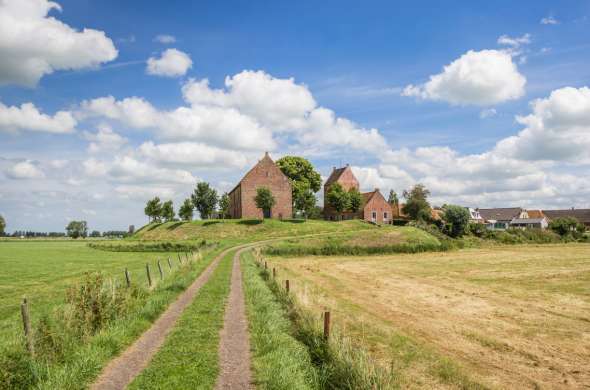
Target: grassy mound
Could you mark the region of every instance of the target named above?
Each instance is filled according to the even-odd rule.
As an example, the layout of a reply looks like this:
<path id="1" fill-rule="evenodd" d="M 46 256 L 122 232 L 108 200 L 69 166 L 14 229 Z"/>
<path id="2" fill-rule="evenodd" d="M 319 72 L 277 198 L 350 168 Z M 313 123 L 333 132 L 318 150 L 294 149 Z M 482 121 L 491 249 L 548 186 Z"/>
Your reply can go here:
<path id="1" fill-rule="evenodd" d="M 132 239 L 149 240 L 201 240 L 214 241 L 218 240 L 237 241 L 255 241 L 280 237 L 295 237 L 305 235 L 346 232 L 364 230 L 376 230 L 380 228 L 358 220 L 335 222 L 312 220 L 277 220 L 273 219 L 261 220 L 242 219 L 238 220 L 212 220 L 185 222 L 172 222 L 147 225 L 135 233 Z"/>
<path id="2" fill-rule="evenodd" d="M 295 256 L 318 255 L 326 256 L 335 255 L 362 255 L 396 253 L 414 253 L 432 251 L 443 251 L 453 248 L 449 241 L 441 241 L 432 235 L 420 229 L 412 227 L 384 226 L 376 229 L 351 232 L 344 232 L 338 235 L 322 236 L 302 239 L 296 238 L 270 245 L 264 249 L 265 254 L 279 256 Z"/>

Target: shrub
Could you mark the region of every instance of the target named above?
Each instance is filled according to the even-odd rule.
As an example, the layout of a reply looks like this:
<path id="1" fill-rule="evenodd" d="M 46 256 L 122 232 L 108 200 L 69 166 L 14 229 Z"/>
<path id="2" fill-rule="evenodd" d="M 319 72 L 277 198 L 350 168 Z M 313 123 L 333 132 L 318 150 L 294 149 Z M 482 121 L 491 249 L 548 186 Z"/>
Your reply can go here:
<path id="1" fill-rule="evenodd" d="M 204 240 L 193 242 L 171 242 L 167 241 L 157 242 L 121 242 L 113 243 L 93 242 L 86 244 L 91 248 L 99 250 L 117 252 L 188 252 L 205 248 L 214 247 L 217 243 L 209 243 L 203 239 Z"/>
<path id="2" fill-rule="evenodd" d="M 576 218 L 570 217 L 566 217 L 562 218 L 557 218 L 551 221 L 549 225 L 550 229 L 557 233 L 562 237 L 568 235 L 576 236 L 575 232 L 576 233 L 584 233 L 585 228 Z"/>
<path id="3" fill-rule="evenodd" d="M 31 388 L 36 384 L 37 380 L 33 361 L 25 350 L 16 350 L 0 351 L 0 389 L 26 389 Z"/>
<path id="4" fill-rule="evenodd" d="M 448 205 L 444 207 L 444 219 L 448 225 L 448 234 L 452 237 L 458 237 L 462 236 L 465 232 L 469 223 L 470 217 L 469 211 L 465 208 L 461 206 L 453 205 Z"/>

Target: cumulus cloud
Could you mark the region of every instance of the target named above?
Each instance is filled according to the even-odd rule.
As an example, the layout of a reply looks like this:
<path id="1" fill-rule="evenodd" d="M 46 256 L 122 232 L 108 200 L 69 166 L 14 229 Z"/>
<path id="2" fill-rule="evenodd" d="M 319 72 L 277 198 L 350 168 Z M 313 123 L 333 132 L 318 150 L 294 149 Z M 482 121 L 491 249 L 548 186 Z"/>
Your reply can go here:
<path id="1" fill-rule="evenodd" d="M 507 35 L 503 35 L 499 37 L 497 42 L 499 45 L 503 45 L 515 47 L 519 47 L 523 45 L 530 44 L 531 42 L 531 35 L 527 33 L 520 37 L 511 37 Z"/>
<path id="2" fill-rule="evenodd" d="M 77 122 L 71 113 L 67 111 L 59 111 L 52 116 L 42 113 L 31 103 L 23 103 L 20 107 L 12 106 L 8 107 L 0 102 L 0 131 L 20 131 L 18 130 L 54 133 L 70 133 L 74 131 Z"/>
<path id="3" fill-rule="evenodd" d="M 480 51 L 469 51 L 450 64 L 444 67 L 443 72 L 429 77 L 429 81 L 421 85 L 408 85 L 402 92 L 402 96 L 413 96 L 421 99 L 443 101 L 457 105 L 472 105 L 487 106 L 519 98 L 524 95 L 524 88 L 527 80 L 518 70 L 517 65 L 513 62 L 511 54 L 497 50 L 484 50 Z"/>
<path id="4" fill-rule="evenodd" d="M 495 151 L 500 154 L 524 160 L 539 160 L 578 161 L 582 159 L 590 162 L 590 89 L 586 87 L 578 88 L 567 87 L 553 91 L 548 98 L 536 99 L 531 103 L 532 113 L 526 116 L 517 117 L 517 121 L 526 127 L 516 135 L 502 140 L 497 144 Z"/>
<path id="5" fill-rule="evenodd" d="M 105 124 L 98 126 L 98 131 L 95 133 L 85 132 L 84 136 L 86 140 L 91 141 L 87 150 L 91 153 L 94 153 L 111 151 L 115 151 L 121 148 L 129 140 L 113 131 L 111 127 Z"/>
<path id="6" fill-rule="evenodd" d="M 166 34 L 161 34 L 154 37 L 154 42 L 156 42 L 164 44 L 169 44 L 174 43 L 176 42 L 176 38 L 174 36 Z"/>
<path id="7" fill-rule="evenodd" d="M 480 112 L 480 118 L 482 119 L 486 119 L 494 116 L 497 114 L 497 110 L 493 108 L 487 108 L 489 109 L 485 109 Z"/>
<path id="8" fill-rule="evenodd" d="M 30 160 L 19 162 L 10 167 L 6 173 L 10 178 L 17 179 L 40 179 L 45 177 L 45 174 L 38 167 L 34 162 Z"/>
<path id="9" fill-rule="evenodd" d="M 15 84 L 32 87 L 36 85 L 43 75 L 50 74 L 57 70 L 65 70 L 78 69 L 97 66 L 104 62 L 111 61 L 116 58 L 118 53 L 111 39 L 107 37 L 104 32 L 92 29 L 84 28 L 81 32 L 48 15 L 52 9 L 61 11 L 60 5 L 55 2 L 44 0 L 5 0 L 0 2 L 0 69 L 0 84 Z"/>
<path id="10" fill-rule="evenodd" d="M 245 71 L 225 79 L 225 89 L 212 89 L 207 80 L 189 80 L 182 88 L 183 96 L 188 105 L 167 111 L 159 111 L 142 98 L 132 97 L 118 101 L 112 96 L 99 98 L 82 103 L 79 117 L 100 116 L 120 121 L 132 127 L 153 129 L 159 137 L 180 141 L 187 141 L 210 144 L 219 148 L 254 151 L 275 150 L 278 144 L 277 138 L 286 135 L 292 137 L 292 141 L 301 143 L 303 147 L 329 147 L 346 146 L 354 149 L 376 151 L 386 148 L 386 142 L 377 129 L 365 129 L 345 118 L 337 117 L 333 111 L 317 105 L 309 89 L 304 85 L 295 83 L 294 79 L 277 79 L 263 72 Z"/>
<path id="11" fill-rule="evenodd" d="M 195 168 L 212 167 L 237 168 L 244 168 L 248 162 L 251 162 L 244 153 L 236 151 L 218 148 L 203 143 L 187 142 L 154 144 L 151 140 L 142 144 L 138 150 L 141 155 L 151 160 L 159 163 L 189 165 Z"/>
<path id="12" fill-rule="evenodd" d="M 188 70 L 192 67 L 192 61 L 189 55 L 177 49 L 167 49 L 162 53 L 160 58 L 150 57 L 147 61 L 147 66 L 146 70 L 147 74 L 168 77 L 176 77 L 185 75 Z"/>

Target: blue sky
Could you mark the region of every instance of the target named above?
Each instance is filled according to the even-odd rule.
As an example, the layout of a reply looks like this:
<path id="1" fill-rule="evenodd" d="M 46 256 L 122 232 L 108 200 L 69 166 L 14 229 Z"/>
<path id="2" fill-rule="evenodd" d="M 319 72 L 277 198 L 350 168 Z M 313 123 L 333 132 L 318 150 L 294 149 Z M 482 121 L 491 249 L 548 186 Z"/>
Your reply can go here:
<path id="1" fill-rule="evenodd" d="M 588 171 L 590 136 L 590 66 L 590 2 L 582 1 L 466 2 L 458 5 L 439 2 L 268 2 L 212 2 L 58 1 L 59 7 L 41 0 L 3 0 L 0 7 L 0 83 L 0 212 L 7 220 L 9 229 L 62 230 L 69 219 L 88 219 L 91 229 L 125 229 L 129 224 L 142 225 L 144 201 L 153 194 L 179 202 L 189 194 L 196 180 L 208 180 L 221 191 L 228 190 L 266 149 L 275 157 L 298 153 L 311 159 L 325 177 L 333 165 L 352 164 L 364 188 L 401 191 L 419 181 L 431 188 L 433 204 L 458 203 L 471 206 L 590 207 L 590 177 Z"/>

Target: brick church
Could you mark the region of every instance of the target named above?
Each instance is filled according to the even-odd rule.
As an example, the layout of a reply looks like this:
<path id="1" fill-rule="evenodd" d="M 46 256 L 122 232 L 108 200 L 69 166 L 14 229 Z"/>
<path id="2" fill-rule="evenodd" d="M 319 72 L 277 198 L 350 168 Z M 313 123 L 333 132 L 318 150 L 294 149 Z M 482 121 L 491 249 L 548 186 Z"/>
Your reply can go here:
<path id="1" fill-rule="evenodd" d="M 382 224 L 386 224 L 391 223 L 392 217 L 392 207 L 380 192 L 379 189 L 361 194 L 362 198 L 361 206 L 358 212 L 345 211 L 340 213 L 333 209 L 329 204 L 327 200 L 327 195 L 331 186 L 336 183 L 340 184 L 346 192 L 352 188 L 359 189 L 359 183 L 348 163 L 346 166 L 338 169 L 334 167 L 333 171 L 324 185 L 324 218 L 328 220 L 333 220 L 354 219 L 359 218 L 371 222 Z"/>
<path id="2" fill-rule="evenodd" d="M 292 187 L 289 180 L 266 152 L 264 156 L 242 179 L 229 193 L 230 202 L 229 213 L 231 218 L 266 218 L 289 219 L 293 217 L 292 202 Z M 258 188 L 265 187 L 271 191 L 276 201 L 275 206 L 265 214 L 262 210 L 257 208 L 254 200 Z"/>

